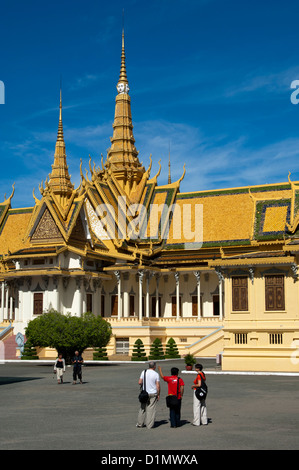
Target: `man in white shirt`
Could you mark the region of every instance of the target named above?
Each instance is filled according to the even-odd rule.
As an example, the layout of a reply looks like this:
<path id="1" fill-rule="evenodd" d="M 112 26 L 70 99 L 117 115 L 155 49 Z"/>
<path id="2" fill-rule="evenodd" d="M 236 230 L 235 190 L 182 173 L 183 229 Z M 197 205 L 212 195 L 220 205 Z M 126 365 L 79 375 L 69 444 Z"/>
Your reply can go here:
<path id="1" fill-rule="evenodd" d="M 142 387 L 145 381 L 145 388 L 149 395 L 149 400 L 145 403 L 141 403 L 138 415 L 137 427 L 141 427 L 145 426 L 149 429 L 154 426 L 156 410 L 156 406 L 160 396 L 160 382 L 159 373 L 155 372 L 156 366 L 156 362 L 149 362 L 149 369 L 141 373 L 138 384 Z"/>

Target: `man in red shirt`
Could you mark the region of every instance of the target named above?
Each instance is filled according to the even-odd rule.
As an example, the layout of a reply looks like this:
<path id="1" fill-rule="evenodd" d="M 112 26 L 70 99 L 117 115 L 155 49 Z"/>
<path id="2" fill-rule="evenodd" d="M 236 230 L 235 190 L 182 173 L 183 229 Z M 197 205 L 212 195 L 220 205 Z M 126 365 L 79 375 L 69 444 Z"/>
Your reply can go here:
<path id="1" fill-rule="evenodd" d="M 174 395 L 178 397 L 178 405 L 170 407 L 170 424 L 172 428 L 180 427 L 181 409 L 181 403 L 184 391 L 184 383 L 182 379 L 178 377 L 179 369 L 175 368 L 175 367 L 171 369 L 171 376 L 164 376 L 160 366 L 158 366 L 159 373 L 161 378 L 168 384 L 168 395 Z"/>

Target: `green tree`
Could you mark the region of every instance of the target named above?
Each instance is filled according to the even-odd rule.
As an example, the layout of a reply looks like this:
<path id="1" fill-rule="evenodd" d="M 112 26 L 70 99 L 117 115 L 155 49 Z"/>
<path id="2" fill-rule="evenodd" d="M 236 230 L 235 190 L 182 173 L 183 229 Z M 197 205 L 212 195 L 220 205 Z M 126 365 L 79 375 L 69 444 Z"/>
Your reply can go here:
<path id="1" fill-rule="evenodd" d="M 133 349 L 131 360 L 134 361 L 145 361 L 147 360 L 146 353 L 144 347 L 144 345 L 141 339 L 137 339 L 134 344 Z"/>
<path id="2" fill-rule="evenodd" d="M 29 322 L 25 334 L 33 346 L 56 348 L 57 353 L 62 353 L 68 364 L 77 349 L 81 354 L 87 347 L 103 347 L 107 345 L 110 339 L 112 331 L 110 324 L 98 316 L 96 316 L 89 312 L 80 317 L 71 316 L 70 314 L 64 315 L 52 309 L 50 312 L 46 313 L 35 319 Z"/>
<path id="3" fill-rule="evenodd" d="M 178 348 L 174 339 L 172 338 L 170 338 L 167 343 L 166 345 L 165 356 L 168 359 L 176 358 L 180 358 Z"/>
<path id="4" fill-rule="evenodd" d="M 152 344 L 150 350 L 149 360 L 150 359 L 159 360 L 164 359 L 164 354 L 162 344 L 160 339 L 158 338 L 156 338 Z"/>

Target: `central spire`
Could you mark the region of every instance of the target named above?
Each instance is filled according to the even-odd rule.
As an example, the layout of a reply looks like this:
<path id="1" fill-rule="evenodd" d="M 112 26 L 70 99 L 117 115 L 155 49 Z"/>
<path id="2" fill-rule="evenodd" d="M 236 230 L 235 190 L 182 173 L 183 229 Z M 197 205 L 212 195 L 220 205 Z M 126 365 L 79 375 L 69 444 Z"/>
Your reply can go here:
<path id="1" fill-rule="evenodd" d="M 107 160 L 106 165 L 107 169 L 111 171 L 122 187 L 128 194 L 136 189 L 145 171 L 138 158 L 138 152 L 135 146 L 135 140 L 133 134 L 133 128 L 131 110 L 131 102 L 129 94 L 129 87 L 126 69 L 124 35 L 124 29 L 122 32 L 122 45 L 120 73 L 116 88 L 118 93 L 116 97 L 115 112 L 113 126 L 113 136 L 111 139 L 111 146 L 108 150 Z"/>
<path id="2" fill-rule="evenodd" d="M 124 29 L 122 32 L 122 45 L 121 64 L 119 80 L 117 85 L 117 89 L 119 92 L 120 93 L 125 91 L 128 92 L 129 90 L 127 75 L 126 71 L 125 56 L 124 34 Z M 119 87 L 122 83 L 125 86 L 123 87 Z M 119 91 L 119 88 L 121 88 L 121 91 Z"/>

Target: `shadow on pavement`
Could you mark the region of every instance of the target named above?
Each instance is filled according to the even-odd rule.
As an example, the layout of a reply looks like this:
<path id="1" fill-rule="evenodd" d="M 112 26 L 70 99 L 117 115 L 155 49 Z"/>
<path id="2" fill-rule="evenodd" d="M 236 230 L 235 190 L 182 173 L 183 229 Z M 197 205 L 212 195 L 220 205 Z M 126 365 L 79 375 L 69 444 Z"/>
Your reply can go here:
<path id="1" fill-rule="evenodd" d="M 42 379 L 44 377 L 0 377 L 0 385 L 4 385 L 21 382 L 27 381 L 38 380 Z"/>

